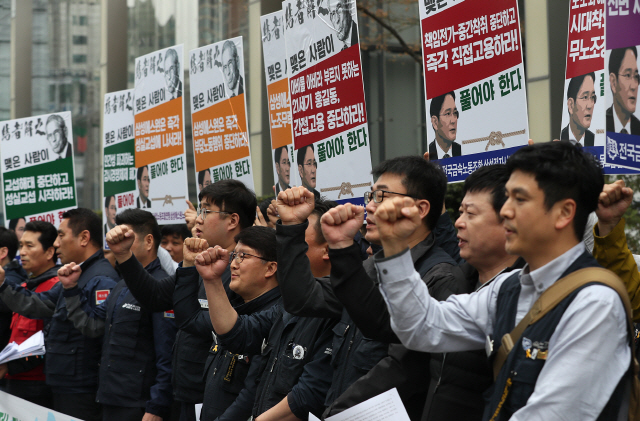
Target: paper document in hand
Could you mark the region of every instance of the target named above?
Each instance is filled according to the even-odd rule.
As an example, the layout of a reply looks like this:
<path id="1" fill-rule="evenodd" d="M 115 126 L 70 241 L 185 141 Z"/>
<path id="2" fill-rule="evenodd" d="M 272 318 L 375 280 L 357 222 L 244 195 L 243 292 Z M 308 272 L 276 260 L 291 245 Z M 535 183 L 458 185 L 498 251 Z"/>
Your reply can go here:
<path id="1" fill-rule="evenodd" d="M 0 354 L 0 364 L 17 359 L 30 356 L 45 355 L 44 337 L 42 331 L 39 331 L 23 342 L 22 344 L 18 345 L 14 342 L 10 343 Z"/>
<path id="2" fill-rule="evenodd" d="M 408 421 L 410 420 L 400 398 L 396 388 L 393 388 L 386 392 L 365 401 L 336 415 L 326 418 L 326 421 L 397 421 Z M 310 415 L 310 420 L 314 419 Z"/>

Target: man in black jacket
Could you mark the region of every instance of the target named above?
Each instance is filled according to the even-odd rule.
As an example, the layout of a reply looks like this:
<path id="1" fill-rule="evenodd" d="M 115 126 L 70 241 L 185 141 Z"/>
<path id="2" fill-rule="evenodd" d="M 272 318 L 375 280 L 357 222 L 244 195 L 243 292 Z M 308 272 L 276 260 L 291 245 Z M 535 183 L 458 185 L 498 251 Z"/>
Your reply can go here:
<path id="1" fill-rule="evenodd" d="M 187 327 L 184 322 L 179 323 L 172 363 L 172 382 L 175 400 L 181 402 L 181 421 L 195 421 L 195 404 L 203 402 L 204 385 L 203 374 L 212 339 L 212 327 L 209 319 L 205 291 L 200 278 L 195 276 L 194 260 L 196 254 L 184 248 L 183 262 L 174 275 L 158 280 L 149 275 L 131 253 L 131 246 L 133 242 L 133 232 L 125 227 L 118 226 L 109 232 L 106 240 L 116 259 L 124 279 L 134 297 L 149 311 L 168 311 L 174 307 L 174 292 L 176 285 L 184 276 L 184 282 L 198 282 L 198 297 L 201 308 L 199 313 L 186 319 L 193 329 Z M 243 229 L 251 226 L 255 218 L 256 201 L 255 196 L 242 182 L 235 180 L 224 180 L 205 187 L 199 194 L 200 203 L 195 224 L 195 238 L 205 239 L 210 245 L 218 245 L 231 251 L 235 248 L 234 237 Z M 229 289 L 230 275 L 228 271 L 224 277 L 230 300 L 235 304 L 241 304 L 243 299 Z M 206 329 L 198 328 L 203 324 L 210 326 Z"/>
<path id="2" fill-rule="evenodd" d="M 47 362 L 45 366 L 46 383 L 53 389 L 53 405 L 55 410 L 87 421 L 101 421 L 101 406 L 95 402 L 98 381 L 98 374 L 102 342 L 102 338 L 87 338 L 74 328 L 73 324 L 67 317 L 67 310 L 64 298 L 62 285 L 58 282 L 51 290 L 40 293 L 35 293 L 23 287 L 9 286 L 4 282 L 4 271 L 0 270 L 0 298 L 15 312 L 31 318 L 44 318 L 51 317 L 50 329 L 45 335 L 45 344 L 47 351 Z M 64 212 L 54 245 L 63 264 L 81 262 L 82 273 L 77 281 L 85 302 L 85 310 L 90 311 L 106 299 L 119 277 L 115 270 L 104 256 L 102 249 L 102 223 L 99 217 L 89 209 L 79 208 Z"/>
<path id="3" fill-rule="evenodd" d="M 400 345 L 394 345 L 387 350 L 389 341 L 373 340 L 362 333 L 353 322 L 350 314 L 339 300 L 331 284 L 326 279 L 315 279 L 309 271 L 304 255 L 307 246 L 304 240 L 304 233 L 313 197 L 305 192 L 294 188 L 278 194 L 278 206 L 281 222 L 276 228 L 279 252 L 284 260 L 279 261 L 280 282 L 285 308 L 292 313 L 303 316 L 330 317 L 341 317 L 341 321 L 334 330 L 332 365 L 334 369 L 333 383 L 324 405 L 331 407 L 324 415 L 330 414 L 336 405 L 345 409 L 385 391 L 393 387 L 397 388 L 411 419 L 419 420 L 424 407 L 428 385 L 424 380 L 429 374 L 429 354 L 410 352 Z M 439 219 L 446 190 L 446 176 L 437 166 L 418 157 L 402 157 L 383 162 L 372 172 L 378 179 L 371 192 L 366 195 L 368 215 L 366 239 L 373 243 L 379 243 L 375 228 L 374 210 L 385 197 L 406 196 L 420 198 L 424 224 L 415 237 L 415 264 L 425 272 L 433 267 L 444 270 L 442 285 L 454 285 L 454 274 L 445 272 L 457 263 L 434 243 L 435 239 L 431 233 Z M 364 302 L 375 298 L 379 293 L 372 282 L 371 285 L 356 293 Z M 350 271 L 363 266 L 360 257 L 345 267 L 333 268 L 335 260 L 331 259 L 331 271 Z M 376 374 L 357 389 L 347 389 L 368 372 Z M 373 271 L 372 261 L 363 263 L 368 271 Z M 354 232 L 351 237 L 342 241 L 353 243 Z M 331 250 L 327 249 L 326 260 L 330 257 Z M 370 313 L 367 317 L 376 317 L 375 313 Z M 309 223 L 315 222 L 310 216 Z M 356 230 L 362 225 L 362 219 Z"/>
<path id="4" fill-rule="evenodd" d="M 460 207 L 460 216 L 456 222 L 460 247 L 460 255 L 467 261 L 459 267 L 464 276 L 458 276 L 452 283 L 446 272 L 435 268 L 422 277 L 434 298 L 444 301 L 453 293 L 469 293 L 489 283 L 496 275 L 524 266 L 524 261 L 506 253 L 504 231 L 499 213 L 505 200 L 504 187 L 509 175 L 504 164 L 479 168 L 465 180 L 463 200 Z M 357 247 L 347 240 L 361 224 L 362 212 L 346 204 L 331 211 L 322 220 L 322 229 L 329 242 L 332 265 L 331 282 L 335 293 L 363 333 L 370 338 L 393 343 L 400 342 L 391 328 L 389 314 L 381 294 L 375 285 L 375 272 L 371 274 L 358 264 Z M 430 371 L 431 382 L 422 419 L 432 421 L 453 419 L 474 421 L 481 419 L 484 406 L 483 393 L 492 383 L 492 375 L 484 351 L 442 354 L 431 354 Z M 344 398 L 367 387 L 367 382 L 371 382 L 379 368 L 377 367 L 352 386 L 345 394 Z M 340 412 L 354 403 L 341 397 L 332 408 L 331 415 Z M 412 250 L 412 257 L 419 248 L 415 246 Z M 405 374 L 411 376 L 411 370 Z"/>
<path id="5" fill-rule="evenodd" d="M 59 271 L 69 318 L 81 333 L 88 337 L 100 337 L 104 335 L 97 401 L 103 405 L 103 420 L 137 421 L 143 419 L 151 421 L 168 420 L 172 406 L 171 371 L 171 354 L 177 330 L 172 312 L 160 312 L 152 313 L 141 307 L 129 291 L 124 281 L 120 281 L 106 300 L 90 312 L 83 309 L 83 301 L 76 283 L 81 270 L 79 266 L 67 264 Z M 161 235 L 157 222 L 151 213 L 140 209 L 128 209 L 116 215 L 115 222 L 119 225 L 123 224 L 135 232 L 135 239 L 132 250 L 147 272 L 156 279 L 168 277 L 157 256 Z"/>
<path id="6" fill-rule="evenodd" d="M 0 227 L 0 267 L 4 268 L 6 281 L 14 285 L 19 285 L 27 279 L 27 274 L 22 267 L 19 262 L 15 259 L 18 248 L 18 238 L 14 232 L 4 227 Z M 0 347 L 4 348 L 7 344 L 11 335 L 11 325 L 13 312 L 0 300 Z M 4 383 L 3 376 L 0 376 L 0 384 Z"/>

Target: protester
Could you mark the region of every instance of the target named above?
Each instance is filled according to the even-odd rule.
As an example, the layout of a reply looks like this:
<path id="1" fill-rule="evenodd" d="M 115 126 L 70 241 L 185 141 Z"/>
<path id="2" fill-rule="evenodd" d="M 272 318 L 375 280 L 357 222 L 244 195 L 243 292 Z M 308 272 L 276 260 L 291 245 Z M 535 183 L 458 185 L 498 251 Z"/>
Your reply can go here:
<path id="1" fill-rule="evenodd" d="M 255 196 L 242 182 L 230 179 L 221 181 L 204 188 L 199 195 L 200 204 L 195 222 L 195 237 L 205 239 L 210 245 L 219 245 L 232 250 L 235 246 L 234 237 L 243 229 L 252 225 L 255 215 L 256 201 Z M 132 253 L 133 232 L 125 227 L 118 226 L 107 234 L 107 243 L 115 255 L 120 270 L 126 283 L 134 297 L 149 311 L 168 311 L 174 307 L 174 290 L 181 277 L 186 277 L 185 282 L 189 282 L 193 279 L 195 253 L 184 249 L 182 267 L 177 270 L 175 275 L 156 280 L 147 273 Z M 203 374 L 211 342 L 213 328 L 196 333 L 186 331 L 180 322 L 172 362 L 172 382 L 174 393 L 174 399 L 181 403 L 181 421 L 195 421 L 195 404 L 203 402 L 204 384 Z M 198 277 L 199 285 L 198 297 L 201 307 L 200 314 L 196 317 L 206 322 L 208 318 L 206 294 Z M 225 283 L 231 300 L 235 303 L 242 303 L 242 298 L 229 289 L 230 274 L 226 274 Z"/>
<path id="2" fill-rule="evenodd" d="M 603 184 L 602 169 L 592 156 L 567 142 L 552 142 L 524 147 L 513 154 L 506 163 L 511 176 L 506 185 L 507 200 L 501 210 L 506 234 L 506 251 L 525 259 L 528 263 L 522 270 L 500 275 L 489 285 L 474 293 L 451 296 L 446 302 L 438 302 L 429 296 L 428 288 L 410 266 L 407 239 L 421 223 L 415 201 L 409 197 L 396 198 L 381 205 L 375 215 L 384 250 L 384 257 L 376 257 L 376 264 L 382 292 L 388 305 L 394 331 L 407 347 L 432 352 L 448 352 L 486 348 L 495 357 L 502 345 L 501 338 L 520 322 L 539 296 L 559 279 L 579 269 L 598 266 L 581 241 L 588 214 L 595 210 Z M 513 349 L 497 374 L 497 379 L 489 394 L 484 419 L 528 420 L 533 419 L 618 419 L 618 412 L 625 407 L 623 391 L 629 378 L 630 348 L 625 310 L 617 293 L 605 285 L 589 284 L 573 292 L 538 322 L 526 327 L 521 338 L 514 339 Z"/>
<path id="3" fill-rule="evenodd" d="M 235 354 L 227 350 L 214 335 L 214 340 L 209 351 L 204 374 L 206 380 L 203 405 L 201 415 L 201 420 L 246 420 L 251 416 L 253 404 L 256 396 L 257 380 L 262 362 L 260 355 Z M 281 299 L 275 272 L 276 262 L 275 236 L 264 227 L 248 227 L 237 234 L 234 239 L 239 254 L 231 262 L 222 278 L 230 277 L 229 288 L 242 298 L 242 302 L 234 304 L 234 308 L 238 314 L 248 315 L 270 308 Z M 189 268 L 189 276 L 181 276 L 177 282 L 174 296 L 176 320 L 182 329 L 195 334 L 209 334 L 213 331 L 209 315 L 202 317 L 201 305 L 198 299 L 199 276 L 195 268 Z M 188 250 L 195 251 L 204 240 L 190 239 L 185 243 Z"/>
<path id="4" fill-rule="evenodd" d="M 24 232 L 19 244 L 19 249 L 21 256 L 22 267 L 28 274 L 27 282 L 22 282 L 22 286 L 37 293 L 50 290 L 58 281 L 57 271 L 59 267 L 56 263 L 57 257 L 53 245 L 58 233 L 52 224 L 41 221 L 34 221 L 26 224 Z M 0 365 L 0 379 L 7 373 L 6 392 L 44 407 L 53 408 L 51 388 L 45 384 L 44 365 L 44 356 L 34 357 L 19 359 Z M 27 339 L 49 325 L 49 320 L 32 320 L 14 312 L 11 324 L 11 335 L 9 342 L 23 343 Z"/>
<path id="5" fill-rule="evenodd" d="M 88 337 L 104 337 L 97 399 L 103 406 L 103 421 L 120 420 L 138 421 L 144 418 L 169 420 L 172 402 L 171 373 L 171 353 L 177 330 L 171 312 L 149 312 L 130 294 L 124 280 L 119 281 L 107 299 L 91 311 L 87 311 L 78 289 L 78 278 L 82 271 L 79 265 L 67 264 L 60 271 L 69 319 L 80 332 Z M 150 275 L 157 279 L 166 278 L 167 274 L 161 267 L 157 254 L 160 238 L 160 229 L 152 213 L 138 209 L 128 209 L 115 216 L 116 225 L 123 225 L 134 232 L 135 239 L 132 246 L 132 252 Z"/>
<path id="6" fill-rule="evenodd" d="M 331 343 L 332 329 L 336 321 L 331 319 L 297 317 L 285 312 L 281 304 L 250 315 L 238 315 L 229 300 L 222 279 L 230 259 L 250 259 L 263 260 L 254 270 L 275 274 L 278 265 L 262 256 L 248 256 L 244 245 L 240 242 L 232 253 L 219 246 L 205 250 L 196 257 L 196 267 L 204 281 L 209 305 L 209 312 L 214 329 L 222 345 L 227 347 L 230 351 L 245 354 L 261 354 L 262 368 L 252 414 L 256 421 L 283 419 L 306 419 L 309 413 L 319 416 L 323 409 L 324 398 L 331 382 L 330 360 L 332 352 Z M 275 232 L 266 228 L 259 228 L 272 237 L 270 243 L 274 242 Z M 231 263 L 236 268 L 238 263 Z"/>
<path id="7" fill-rule="evenodd" d="M 163 225 L 161 229 L 161 247 L 169 252 L 174 262 L 179 263 L 183 261 L 183 244 L 185 239 L 191 237 L 191 233 L 185 224 L 175 224 L 173 225 Z"/>
<path id="8" fill-rule="evenodd" d="M 18 238 L 14 232 L 4 227 L 0 227 L 0 266 L 4 269 L 6 280 L 14 285 L 19 285 L 27 279 L 27 275 L 19 262 L 15 260 L 18 247 Z M 0 347 L 4 348 L 7 344 L 11 335 L 11 327 L 13 312 L 0 300 Z M 2 378 L 5 376 L 0 376 L 0 384 L 2 384 Z"/>
<path id="9" fill-rule="evenodd" d="M 50 328 L 45 334 L 45 344 L 47 351 L 47 362 L 45 366 L 46 383 L 53 388 L 53 408 L 57 411 L 87 421 L 101 420 L 101 405 L 95 401 L 98 382 L 98 372 L 102 339 L 84 337 L 67 317 L 62 285 L 58 283 L 48 291 L 34 292 L 22 286 L 14 286 L 4 281 L 5 275 L 3 269 L 0 273 L 0 298 L 13 311 L 29 318 L 51 318 Z M 119 278 L 118 274 L 104 257 L 102 249 L 102 220 L 88 208 L 78 208 L 64 212 L 54 244 L 61 262 L 65 264 L 81 262 L 79 266 L 82 270 L 78 283 L 85 309 L 91 311 L 105 300 Z"/>

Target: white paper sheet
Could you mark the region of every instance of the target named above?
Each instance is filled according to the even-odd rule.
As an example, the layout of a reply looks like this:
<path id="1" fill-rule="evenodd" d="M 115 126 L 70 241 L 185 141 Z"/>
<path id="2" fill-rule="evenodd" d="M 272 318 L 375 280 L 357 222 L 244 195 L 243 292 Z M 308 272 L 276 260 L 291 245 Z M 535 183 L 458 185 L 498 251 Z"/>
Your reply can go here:
<path id="1" fill-rule="evenodd" d="M 344 411 L 336 415 L 326 418 L 326 421 L 406 421 L 410 421 L 407 413 L 403 405 L 396 388 L 393 388 L 386 392 L 372 398 Z M 313 420 L 318 420 L 311 413 L 308 419 Z"/>

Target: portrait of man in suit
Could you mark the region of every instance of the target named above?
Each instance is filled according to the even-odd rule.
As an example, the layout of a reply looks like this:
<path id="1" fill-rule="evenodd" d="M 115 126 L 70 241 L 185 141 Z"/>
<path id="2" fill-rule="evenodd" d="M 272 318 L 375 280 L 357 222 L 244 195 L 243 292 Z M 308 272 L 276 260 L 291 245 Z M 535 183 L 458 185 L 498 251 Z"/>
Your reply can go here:
<path id="1" fill-rule="evenodd" d="M 594 146 L 595 134 L 589 130 L 592 121 L 595 104 L 597 100 L 597 96 L 595 90 L 595 72 L 585 74 L 575 77 L 570 80 L 567 90 L 567 107 L 569 115 L 569 124 L 562 129 L 560 140 L 569 140 L 575 143 L 579 143 L 583 146 Z"/>
<path id="2" fill-rule="evenodd" d="M 116 226 L 115 217 L 116 217 L 117 209 L 115 197 L 116 196 L 112 195 L 105 198 L 105 209 L 106 223 L 104 226 L 104 231 L 105 237 L 108 232 Z"/>
<path id="3" fill-rule="evenodd" d="M 335 7 L 330 10 L 330 19 L 337 33 L 337 37 L 343 44 L 341 50 L 343 50 L 358 43 L 357 23 L 351 14 L 351 0 L 337 0 Z"/>
<path id="4" fill-rule="evenodd" d="M 168 99 L 174 99 L 182 96 L 182 83 L 180 80 L 180 73 L 181 69 L 178 55 L 174 49 L 169 49 L 166 53 L 164 63 L 164 74 Z"/>
<path id="5" fill-rule="evenodd" d="M 278 176 L 278 180 L 276 182 L 276 189 L 275 193 L 277 195 L 281 191 L 288 189 L 290 186 L 290 173 L 291 163 L 288 155 L 288 151 L 287 146 L 282 146 L 274 150 L 274 159 L 276 172 Z"/>
<path id="6" fill-rule="evenodd" d="M 51 114 L 46 121 L 46 136 L 48 141 L 52 148 L 53 152 L 56 157 L 55 159 L 64 159 L 72 156 L 72 147 L 68 140 L 68 129 L 63 118 L 55 114 Z"/>
<path id="7" fill-rule="evenodd" d="M 442 159 L 461 155 L 461 148 L 460 144 L 455 142 L 457 134 L 457 127 L 459 115 L 455 101 L 455 92 L 452 91 L 437 97 L 433 98 L 430 104 L 430 111 L 431 121 L 435 134 L 435 140 L 429 144 L 429 153 L 430 159 Z"/>
<path id="8" fill-rule="evenodd" d="M 137 208 L 143 208 L 143 209 L 151 207 L 151 201 L 149 198 L 149 192 L 150 182 L 148 166 L 144 166 L 137 169 L 137 184 L 139 192 L 139 196 L 136 200 Z"/>
<path id="9" fill-rule="evenodd" d="M 614 49 L 610 53 L 608 69 L 610 86 L 613 97 L 613 104 L 606 110 L 606 131 L 611 132 L 640 135 L 640 122 L 635 115 L 640 78 L 638 72 L 637 55 L 637 47 L 629 47 Z"/>
<path id="10" fill-rule="evenodd" d="M 211 184 L 211 178 L 210 169 L 206 168 L 208 169 L 203 170 L 198 173 L 198 184 L 199 190 L 198 190 L 200 193 L 203 189 Z"/>
<path id="11" fill-rule="evenodd" d="M 240 74 L 240 63 L 236 46 L 234 42 L 230 40 L 224 42 L 222 49 L 222 67 L 229 98 L 245 93 L 244 92 L 243 78 Z"/>
<path id="12" fill-rule="evenodd" d="M 298 168 L 302 186 L 303 186 L 313 193 L 319 199 L 320 194 L 315 188 L 317 184 L 316 180 L 317 170 L 317 162 L 315 158 L 313 144 L 310 144 L 301 148 L 297 152 Z"/>

